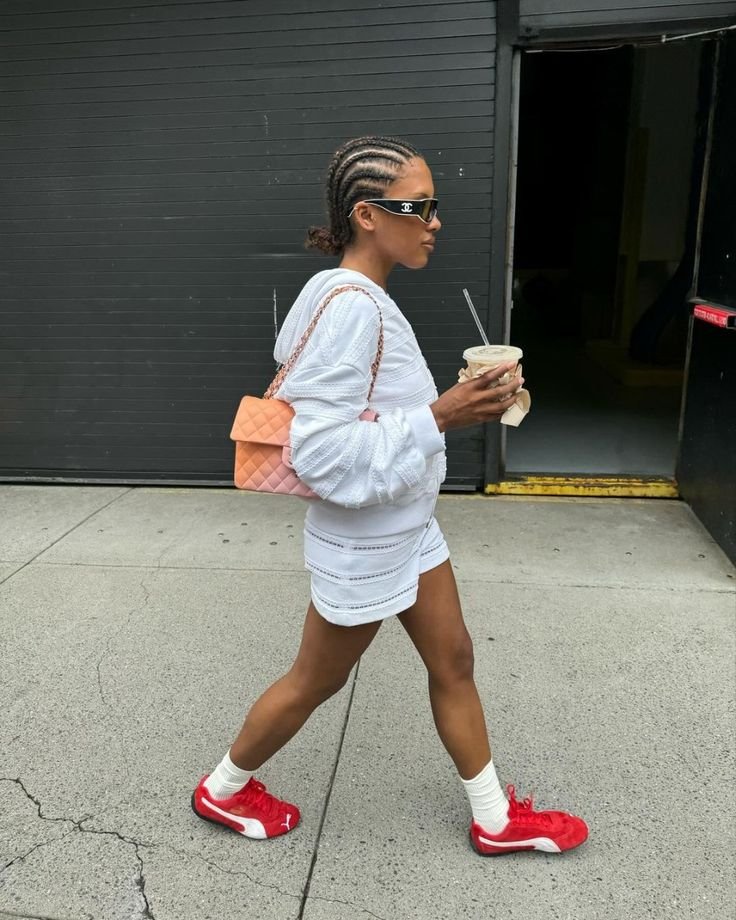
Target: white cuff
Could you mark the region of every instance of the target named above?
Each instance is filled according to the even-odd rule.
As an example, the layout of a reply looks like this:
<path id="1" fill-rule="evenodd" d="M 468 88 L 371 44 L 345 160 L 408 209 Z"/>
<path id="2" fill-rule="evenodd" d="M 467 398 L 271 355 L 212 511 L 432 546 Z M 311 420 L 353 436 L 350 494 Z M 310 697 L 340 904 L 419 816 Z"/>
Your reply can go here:
<path id="1" fill-rule="evenodd" d="M 415 440 L 419 449 L 427 459 L 445 450 L 444 440 L 439 430 L 434 416 L 429 405 L 405 411 L 405 416 L 413 432 Z"/>

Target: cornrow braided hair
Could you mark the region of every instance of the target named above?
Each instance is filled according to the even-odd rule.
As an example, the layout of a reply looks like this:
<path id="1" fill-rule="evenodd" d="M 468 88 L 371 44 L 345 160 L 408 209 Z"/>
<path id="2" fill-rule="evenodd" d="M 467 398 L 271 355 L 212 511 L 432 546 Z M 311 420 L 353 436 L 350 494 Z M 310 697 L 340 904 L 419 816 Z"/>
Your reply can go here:
<path id="1" fill-rule="evenodd" d="M 309 227 L 305 248 L 313 248 L 330 255 L 340 254 L 353 239 L 353 229 L 348 216 L 355 204 L 366 199 L 382 197 L 387 187 L 398 178 L 404 166 L 411 160 L 422 156 L 411 144 L 397 138 L 378 136 L 365 136 L 348 141 L 335 152 L 329 166 L 326 181 L 326 192 L 329 227 Z"/>

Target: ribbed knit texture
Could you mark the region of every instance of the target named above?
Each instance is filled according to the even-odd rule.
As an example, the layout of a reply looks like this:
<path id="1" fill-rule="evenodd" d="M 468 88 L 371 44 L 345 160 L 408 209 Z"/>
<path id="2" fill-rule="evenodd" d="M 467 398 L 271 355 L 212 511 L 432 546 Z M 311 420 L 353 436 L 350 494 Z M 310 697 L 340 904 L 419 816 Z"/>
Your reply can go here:
<path id="1" fill-rule="evenodd" d="M 240 791 L 252 776 L 251 772 L 237 767 L 232 761 L 228 751 L 218 766 L 207 779 L 204 785 L 212 798 L 219 799 L 226 799 Z"/>
<path id="2" fill-rule="evenodd" d="M 498 779 L 492 759 L 485 768 L 475 777 L 469 780 L 462 780 L 464 786 L 470 802 L 474 820 L 491 834 L 498 834 L 502 832 L 509 822 L 508 813 L 508 803 Z"/>
<path id="3" fill-rule="evenodd" d="M 380 414 L 376 424 L 357 420 L 365 407 L 378 340 L 379 314 L 369 296 L 353 291 L 338 295 L 326 309 L 304 351 L 277 394 L 292 405 L 296 413 L 291 429 L 292 461 L 301 479 L 329 504 L 343 509 L 374 508 L 373 514 L 359 516 L 375 533 L 394 534 L 425 522 L 445 473 L 444 441 L 428 407 L 437 397 L 437 390 L 410 325 L 392 299 L 374 282 L 357 272 L 334 268 L 316 275 L 307 283 L 288 315 L 276 343 L 275 358 L 285 362 L 320 302 L 332 288 L 344 284 L 357 284 L 368 288 L 381 306 L 386 344 L 370 407 Z M 318 502 L 309 504 L 313 522 L 335 532 L 334 516 L 320 520 Z"/>

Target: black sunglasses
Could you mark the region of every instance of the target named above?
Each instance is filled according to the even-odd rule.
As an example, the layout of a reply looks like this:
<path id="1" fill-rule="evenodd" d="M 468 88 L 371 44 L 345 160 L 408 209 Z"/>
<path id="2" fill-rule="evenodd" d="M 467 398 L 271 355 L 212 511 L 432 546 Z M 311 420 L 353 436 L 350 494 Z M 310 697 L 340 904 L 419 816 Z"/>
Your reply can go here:
<path id="1" fill-rule="evenodd" d="M 357 202 L 348 215 L 350 217 L 359 203 L 373 204 L 391 213 L 404 216 L 414 216 L 426 223 L 430 223 L 436 215 L 438 210 L 438 198 L 426 198 L 417 200 L 391 199 L 367 199 L 362 202 Z"/>

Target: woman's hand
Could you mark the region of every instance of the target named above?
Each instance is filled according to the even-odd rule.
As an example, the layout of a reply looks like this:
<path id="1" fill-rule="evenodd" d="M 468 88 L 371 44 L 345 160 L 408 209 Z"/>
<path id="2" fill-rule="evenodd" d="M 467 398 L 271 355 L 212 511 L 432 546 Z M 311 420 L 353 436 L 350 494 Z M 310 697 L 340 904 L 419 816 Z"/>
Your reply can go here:
<path id="1" fill-rule="evenodd" d="M 440 431 L 471 426 L 490 421 L 497 421 L 514 402 L 518 391 L 524 381 L 523 377 L 514 377 L 510 382 L 494 387 L 492 383 L 516 368 L 516 362 L 501 365 L 470 381 L 458 384 L 443 393 L 430 406 Z"/>

